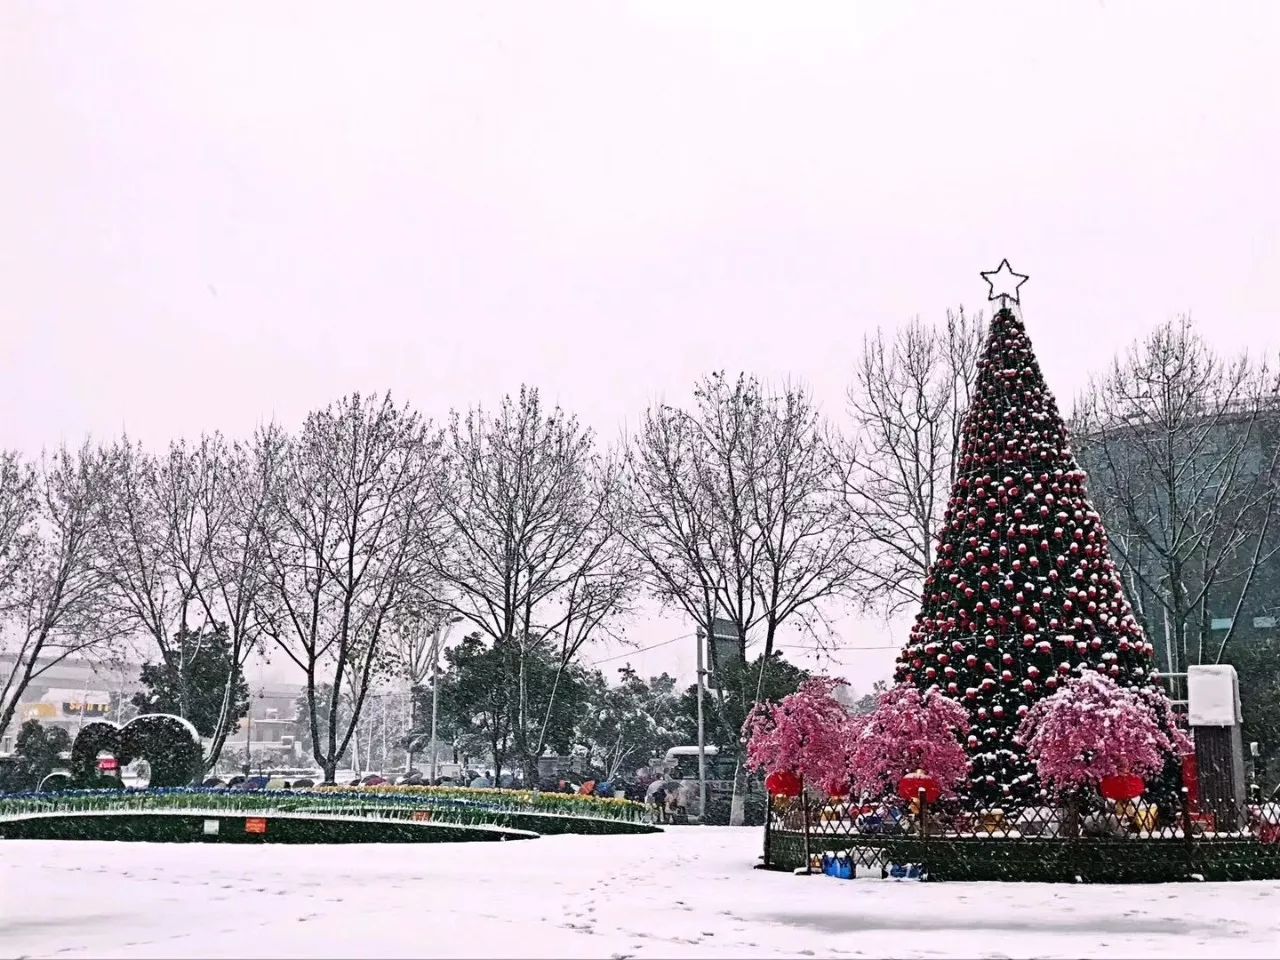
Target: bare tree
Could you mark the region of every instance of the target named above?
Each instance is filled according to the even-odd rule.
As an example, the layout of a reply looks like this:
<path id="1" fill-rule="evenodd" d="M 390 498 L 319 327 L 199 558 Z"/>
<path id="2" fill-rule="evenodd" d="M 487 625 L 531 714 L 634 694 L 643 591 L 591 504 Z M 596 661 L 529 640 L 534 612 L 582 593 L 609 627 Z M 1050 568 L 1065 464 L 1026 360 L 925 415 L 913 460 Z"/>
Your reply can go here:
<path id="1" fill-rule="evenodd" d="M 981 316 L 968 318 L 961 307 L 940 327 L 913 320 L 889 339 L 881 330 L 866 339 L 847 399 L 852 428 L 840 454 L 847 470 L 844 483 L 847 507 L 863 547 L 861 561 L 868 602 L 890 615 L 919 603 L 921 587 L 933 560 L 933 552 L 954 477 L 953 471 L 977 363 L 986 334 Z"/>
<path id="2" fill-rule="evenodd" d="M 423 685 L 431 677 L 438 655 L 441 630 L 448 616 L 443 611 L 406 608 L 395 620 L 391 627 L 388 644 L 391 659 L 409 689 L 413 690 Z"/>
<path id="3" fill-rule="evenodd" d="M 191 516 L 200 535 L 193 543 L 187 536 L 177 540 L 182 549 L 175 554 L 175 561 L 187 572 L 195 598 L 208 626 L 224 626 L 230 643 L 229 672 L 224 685 L 220 710 L 205 763 L 212 768 L 239 719 L 234 708 L 233 695 L 249 655 L 259 649 L 262 631 L 257 602 L 265 583 L 265 525 L 274 476 L 274 465 L 255 456 L 253 448 L 240 442 L 228 447 L 218 434 L 203 438 L 190 453 L 180 446 L 170 454 L 170 471 L 183 470 L 196 480 L 191 487 L 198 493 L 194 509 L 178 516 Z"/>
<path id="4" fill-rule="evenodd" d="M 64 447 L 44 459 L 38 470 L 22 462 L 16 454 L 0 451 L 0 654 L 0 734 L 7 728 L 29 683 L 70 656 L 82 656 L 104 650 L 119 634 L 118 623 L 102 605 L 103 579 L 94 561 L 94 536 L 109 478 L 101 454 L 86 444 L 74 453 Z"/>
<path id="5" fill-rule="evenodd" d="M 821 643 L 816 626 L 824 623 L 824 601 L 849 595 L 862 584 L 861 547 L 847 513 L 841 509 L 843 471 L 832 438 L 806 390 L 793 387 L 758 402 L 764 413 L 756 420 L 748 439 L 751 518 L 749 532 L 757 537 L 759 548 L 754 573 L 754 591 L 760 604 L 764 644 L 761 675 L 774 650 L 777 631 L 786 622 L 797 621 Z"/>
<path id="6" fill-rule="evenodd" d="M 514 650 L 519 666 L 513 747 L 528 781 L 536 776 L 536 760 L 544 745 L 555 692 L 541 718 L 529 710 L 525 666 L 534 652 L 550 641 L 559 646 L 559 678 L 585 643 L 607 632 L 623 608 L 631 580 L 612 511 L 616 471 L 596 452 L 592 433 L 558 407 L 545 412 L 536 389 L 522 386 L 517 398 L 507 396 L 492 417 L 479 408 L 453 416 L 447 437 L 446 470 L 442 499 L 449 529 L 435 556 L 434 571 L 444 590 L 439 602 L 494 642 Z"/>
<path id="7" fill-rule="evenodd" d="M 35 472 L 16 451 L 0 451 L 0 616 L 19 604 L 16 583 L 25 570 L 34 537 L 33 523 L 37 499 L 35 495 Z"/>
<path id="8" fill-rule="evenodd" d="M 541 755 L 546 744 L 557 692 L 567 670 L 587 643 L 603 636 L 622 637 L 616 622 L 627 612 L 634 593 L 638 570 L 634 554 L 628 547 L 620 531 L 622 517 L 619 497 L 617 465 L 610 459 L 597 464 L 593 480 L 593 497 L 599 508 L 583 539 L 578 562 L 556 599 L 555 627 L 549 634 L 555 645 L 556 670 L 536 741 L 531 752 L 534 758 Z"/>
<path id="9" fill-rule="evenodd" d="M 648 587 L 662 602 L 684 612 L 707 634 L 716 619 L 731 621 L 743 643 L 758 626 L 763 633 L 765 658 L 773 652 L 780 626 L 794 620 L 810 631 L 821 618 L 822 602 L 851 591 L 858 575 L 852 530 L 841 507 L 841 469 L 826 429 L 806 390 L 793 386 L 769 395 L 757 380 L 742 375 L 732 382 L 717 373 L 702 380 L 695 389 L 696 411 L 664 406 L 648 409 L 627 458 L 627 497 L 630 513 L 623 530 L 642 561 Z"/>
<path id="10" fill-rule="evenodd" d="M 159 491 L 161 469 L 158 460 L 126 436 L 107 452 L 111 473 L 110 493 L 101 506 L 102 522 L 96 529 L 99 567 L 108 590 L 108 599 L 117 615 L 151 640 L 169 667 L 185 667 L 177 634 L 186 624 L 184 616 L 191 598 L 190 584 L 179 582 L 179 572 L 172 563 L 171 538 Z M 179 713 L 186 710 L 185 697 L 180 696 Z M 186 676 L 186 669 L 179 669 L 179 676 Z"/>
<path id="11" fill-rule="evenodd" d="M 702 380 L 694 390 L 696 410 L 687 411 L 665 405 L 647 410 L 627 458 L 627 499 L 631 513 L 622 529 L 643 564 L 648 587 L 660 601 L 687 614 L 706 636 L 713 633 L 716 619 L 730 621 L 743 645 L 757 626 L 763 631 L 764 652 L 756 685 L 757 699 L 780 627 L 793 620 L 822 642 L 814 624 L 822 622 L 823 603 L 851 591 L 858 577 L 853 530 L 841 505 L 841 470 L 825 427 L 805 390 L 791 387 L 769 395 L 755 379 L 740 375 L 734 382 L 717 373 Z M 720 690 L 714 705 L 724 739 L 736 744 L 740 732 L 731 727 Z M 740 766 L 735 793 L 735 819 L 739 817 L 745 782 Z"/>
<path id="12" fill-rule="evenodd" d="M 417 601 L 426 585 L 425 552 L 433 548 L 437 518 L 434 496 L 441 443 L 414 412 L 395 406 L 388 395 L 380 401 L 355 394 L 309 416 L 297 438 L 260 435 L 257 446 L 259 459 L 277 461 L 264 539 L 266 583 L 258 601 L 264 629 L 279 650 L 304 673 L 313 754 L 329 783 L 349 745 L 369 692 L 389 667 L 387 640 L 391 625 L 405 607 Z M 350 709 L 341 714 L 338 703 L 349 693 Z"/>
<path id="13" fill-rule="evenodd" d="M 1280 382 L 1276 370 L 1247 356 L 1223 359 L 1200 337 L 1187 317 L 1164 325 L 1126 351 L 1105 375 L 1094 379 L 1074 410 L 1073 425 L 1081 461 L 1090 473 L 1090 495 L 1107 522 L 1109 536 L 1149 631 L 1166 635 L 1167 667 L 1181 673 L 1190 664 L 1220 662 L 1265 569 L 1280 547 L 1274 528 L 1280 472 Z M 1230 620 L 1219 636 L 1214 636 L 1213 619 Z"/>
<path id="14" fill-rule="evenodd" d="M 189 445 L 182 440 L 172 442 L 165 457 L 155 459 L 125 437 L 112 451 L 113 495 L 107 502 L 99 542 L 115 608 L 135 629 L 145 634 L 176 681 L 179 714 L 190 717 L 190 677 L 206 636 L 217 627 L 225 628 L 230 650 L 221 706 L 213 729 L 201 731 L 210 737 L 204 767 L 213 768 L 227 738 L 240 719 L 234 695 L 246 661 L 260 636 L 255 600 L 263 580 L 263 520 L 270 477 L 263 473 L 265 462 L 253 457 L 244 445 L 229 445 L 215 433 Z"/>
<path id="15" fill-rule="evenodd" d="M 622 530 L 640 560 L 648 591 L 664 605 L 685 613 L 704 634 L 711 635 L 717 618 L 731 621 L 743 642 L 762 617 L 754 588 L 761 550 L 760 531 L 755 527 L 747 449 L 752 419 L 759 416 L 758 385 L 742 376 L 732 384 L 719 372 L 701 380 L 694 389 L 695 412 L 664 404 L 646 409 L 626 455 L 626 500 L 628 515 Z"/>

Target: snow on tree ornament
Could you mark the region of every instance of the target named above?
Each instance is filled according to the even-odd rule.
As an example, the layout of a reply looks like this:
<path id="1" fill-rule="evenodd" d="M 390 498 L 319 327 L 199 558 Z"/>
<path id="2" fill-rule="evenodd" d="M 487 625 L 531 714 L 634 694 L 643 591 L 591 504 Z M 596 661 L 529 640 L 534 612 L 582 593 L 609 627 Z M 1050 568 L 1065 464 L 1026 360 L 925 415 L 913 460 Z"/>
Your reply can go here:
<path id="1" fill-rule="evenodd" d="M 936 689 L 959 702 L 975 725 L 981 708 L 986 716 L 966 740 L 972 762 L 970 790 L 977 803 L 1033 799 L 1039 788 L 1033 768 L 1015 738 L 1018 722 L 1034 705 L 1085 671 L 1103 670 L 1127 687 L 1148 685 L 1151 654 L 1125 596 L 1099 516 L 1088 501 L 1084 475 L 1071 451 L 1067 430 L 1044 380 L 1016 306 L 1024 276 L 1013 273 L 1006 262 L 986 275 L 998 306 L 981 359 L 961 439 L 956 478 L 943 520 L 935 561 L 923 584 L 921 609 L 897 663 L 896 679 L 924 690 Z M 948 650 L 950 672 L 929 672 L 915 660 L 930 642 Z"/>

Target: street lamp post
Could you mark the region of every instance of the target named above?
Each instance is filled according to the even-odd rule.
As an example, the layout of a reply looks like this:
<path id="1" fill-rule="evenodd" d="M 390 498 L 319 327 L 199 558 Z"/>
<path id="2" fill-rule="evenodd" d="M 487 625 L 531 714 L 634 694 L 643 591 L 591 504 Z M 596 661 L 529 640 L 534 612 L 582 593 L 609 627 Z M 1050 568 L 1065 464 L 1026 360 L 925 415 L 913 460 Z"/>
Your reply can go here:
<path id="1" fill-rule="evenodd" d="M 438 752 L 437 741 L 439 698 L 439 659 L 441 648 L 449 627 L 461 621 L 462 617 L 454 616 L 438 625 L 433 636 L 432 645 L 432 705 L 430 734 L 431 756 L 429 779 L 433 785 L 437 779 L 438 767 Z"/>
<path id="2" fill-rule="evenodd" d="M 251 774 L 251 741 L 252 719 L 252 702 L 250 701 L 249 708 L 246 712 L 245 760 L 243 766 L 243 773 L 246 778 Z"/>
<path id="3" fill-rule="evenodd" d="M 704 707 L 704 641 L 707 635 L 700 626 L 696 631 L 697 641 L 697 718 L 699 797 L 699 822 L 705 825 L 706 805 L 706 769 Z"/>

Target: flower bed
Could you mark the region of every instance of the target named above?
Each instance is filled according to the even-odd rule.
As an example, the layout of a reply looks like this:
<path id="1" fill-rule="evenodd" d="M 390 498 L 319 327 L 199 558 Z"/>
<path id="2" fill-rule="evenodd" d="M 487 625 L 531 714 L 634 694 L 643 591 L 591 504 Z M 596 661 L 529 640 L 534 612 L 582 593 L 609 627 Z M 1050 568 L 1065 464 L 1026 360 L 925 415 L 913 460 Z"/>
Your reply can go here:
<path id="1" fill-rule="evenodd" d="M 408 819 L 279 812 L 263 817 L 231 815 L 219 810 L 193 811 L 178 810 L 154 811 L 123 809 L 73 812 L 56 811 L 20 815 L 0 821 L 0 839 L 101 840 L 143 842 L 317 843 L 398 843 L 495 841 L 537 838 L 537 833 L 497 826 L 423 822 Z"/>
<path id="2" fill-rule="evenodd" d="M 526 790 L 415 785 L 380 785 L 359 787 L 323 786 L 312 788 L 309 792 L 319 795 L 334 794 L 386 797 L 404 797 L 448 801 L 478 805 L 490 810 L 525 811 L 595 817 L 634 822 L 646 822 L 648 814 L 643 804 L 619 798 L 607 798 Z"/>
<path id="3" fill-rule="evenodd" d="M 505 810 L 472 798 L 452 794 L 408 792 L 404 789 L 340 788 L 312 791 L 264 791 L 244 792 L 202 788 L 177 788 L 160 790 L 92 790 L 16 795 L 0 798 L 0 821 L 28 818 L 35 815 L 129 812 L 175 813 L 189 811 L 272 816 L 293 814 L 326 817 L 346 817 L 379 820 L 430 822 L 459 826 L 488 826 L 539 834 L 620 834 L 657 832 L 657 828 L 645 822 L 595 815 L 608 801 L 596 800 L 597 806 L 581 805 L 585 813 L 537 809 L 509 791 L 493 791 L 507 795 Z M 630 813 L 624 808 L 615 808 L 613 812 Z"/>

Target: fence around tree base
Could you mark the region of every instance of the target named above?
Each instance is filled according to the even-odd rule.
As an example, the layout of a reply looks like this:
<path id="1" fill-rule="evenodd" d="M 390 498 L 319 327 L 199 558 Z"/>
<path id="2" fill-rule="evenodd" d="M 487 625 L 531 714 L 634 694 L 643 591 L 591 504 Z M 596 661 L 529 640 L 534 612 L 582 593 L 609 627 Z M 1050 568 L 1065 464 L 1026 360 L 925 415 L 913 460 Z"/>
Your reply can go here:
<path id="1" fill-rule="evenodd" d="M 925 809 L 923 827 L 918 813 L 890 803 L 852 805 L 813 798 L 802 808 L 798 801 L 771 797 L 761 866 L 768 869 L 822 871 L 829 865 L 843 868 L 843 876 L 884 876 L 892 866 L 915 865 L 934 881 L 995 881 L 1135 883 L 1280 879 L 1280 805 L 1268 804 L 1248 810 L 1248 823 L 1232 834 L 1214 833 L 1207 818 L 1179 810 L 1163 817 L 1153 808 L 1101 803 L 1088 812 L 1035 806 L 1008 817 L 1005 811 L 967 812 Z"/>

